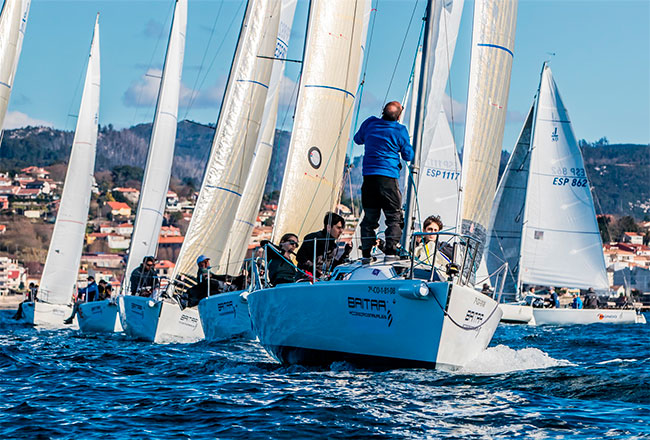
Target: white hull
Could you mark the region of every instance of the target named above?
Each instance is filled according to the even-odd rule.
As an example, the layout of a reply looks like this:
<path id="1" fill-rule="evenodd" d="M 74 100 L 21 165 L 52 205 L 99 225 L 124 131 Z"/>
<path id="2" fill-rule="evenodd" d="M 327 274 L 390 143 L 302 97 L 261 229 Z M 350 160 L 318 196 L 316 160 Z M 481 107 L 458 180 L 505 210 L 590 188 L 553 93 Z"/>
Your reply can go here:
<path id="1" fill-rule="evenodd" d="M 71 325 L 64 324 L 64 320 L 68 318 L 72 313 L 73 307 L 66 305 L 49 304 L 42 302 L 28 302 L 23 304 L 22 308 L 23 314 L 23 318 L 27 323 L 54 329 L 59 328 L 65 328 L 78 329 L 78 322 L 76 316 Z"/>
<path id="2" fill-rule="evenodd" d="M 328 365 L 336 361 L 346 361 L 371 367 L 421 367 L 447 369 L 456 369 L 466 365 L 488 346 L 502 314 L 494 300 L 469 288 L 444 282 L 424 283 L 418 280 L 377 280 L 361 281 L 331 281 L 312 284 L 302 283 L 285 285 L 253 292 L 248 296 L 249 309 L 254 330 L 264 348 L 282 363 L 316 365 Z M 446 304 L 447 316 L 442 312 Z M 427 295 L 422 297 L 417 292 L 423 292 Z"/>
<path id="3" fill-rule="evenodd" d="M 198 311 L 196 308 L 187 308 L 183 310 L 176 304 L 163 301 L 156 301 L 150 298 L 128 295 L 119 297 L 121 323 L 125 333 L 132 338 L 158 343 L 174 342 L 179 343 L 190 343 L 203 339 L 204 335 Z"/>
<path id="4" fill-rule="evenodd" d="M 499 306 L 503 313 L 500 321 L 504 323 L 525 324 L 535 325 L 535 318 L 533 312 L 533 307 L 528 305 L 515 303 L 500 303 Z"/>
<path id="5" fill-rule="evenodd" d="M 534 308 L 533 311 L 534 318 L 537 325 L 563 325 L 582 324 L 605 323 L 628 324 L 641 323 L 645 323 L 645 316 L 637 314 L 635 310 L 627 309 L 571 309 L 567 308 L 551 309 Z"/>
<path id="6" fill-rule="evenodd" d="M 82 332 L 91 333 L 103 333 L 122 332 L 122 327 L 118 315 L 118 304 L 109 300 L 102 301 L 96 301 L 82 304 L 79 308 L 78 316 L 79 326 Z"/>
<path id="7" fill-rule="evenodd" d="M 198 307 L 205 338 L 210 341 L 219 341 L 237 337 L 251 339 L 255 338 L 251 325 L 247 302 L 242 291 L 237 291 L 210 296 L 204 299 L 199 303 Z"/>

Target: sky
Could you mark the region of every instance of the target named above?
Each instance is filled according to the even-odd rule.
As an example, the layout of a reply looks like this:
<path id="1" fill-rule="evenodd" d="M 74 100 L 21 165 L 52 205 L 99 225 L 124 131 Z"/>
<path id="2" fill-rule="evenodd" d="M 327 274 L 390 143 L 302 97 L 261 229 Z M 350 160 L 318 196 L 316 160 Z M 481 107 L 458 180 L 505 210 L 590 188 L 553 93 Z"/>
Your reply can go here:
<path id="1" fill-rule="evenodd" d="M 607 137 L 611 143 L 650 143 L 650 0 L 624 1 L 520 0 L 508 110 L 503 148 L 511 151 L 536 91 L 543 61 L 549 60 L 558 88 L 571 117 L 577 138 L 592 141 Z M 66 0 L 32 0 L 24 43 L 5 126 L 10 129 L 26 125 L 46 125 L 69 130 L 74 129 L 95 15 L 99 11 L 102 78 L 99 123 L 120 128 L 152 121 L 158 80 L 156 76 L 162 67 L 174 0 Z M 187 37 L 179 118 L 208 124 L 216 122 L 246 2 L 235 0 L 189 0 Z M 426 0 L 372 0 L 374 29 L 369 51 L 359 119 L 378 114 L 384 101 L 403 100 L 414 58 Z M 457 143 L 461 147 L 468 80 L 473 2 L 466 0 L 447 93 L 453 98 L 454 129 Z M 287 63 L 278 128 L 290 129 L 300 64 Z M 299 0 L 289 46 L 288 58 L 302 58 L 308 0 Z"/>

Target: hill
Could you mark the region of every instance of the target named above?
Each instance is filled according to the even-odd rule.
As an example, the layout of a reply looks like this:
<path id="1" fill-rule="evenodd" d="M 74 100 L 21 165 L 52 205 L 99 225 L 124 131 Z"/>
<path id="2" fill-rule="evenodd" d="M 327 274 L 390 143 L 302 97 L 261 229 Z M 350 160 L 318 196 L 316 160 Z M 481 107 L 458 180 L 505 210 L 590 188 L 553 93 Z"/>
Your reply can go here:
<path id="1" fill-rule="evenodd" d="M 604 138 L 594 143 L 580 141 L 585 163 L 595 196 L 597 212 L 620 216 L 631 215 L 640 220 L 650 213 L 650 145 L 608 144 Z M 2 171 L 15 171 L 30 165 L 49 166 L 66 163 L 73 136 L 71 132 L 41 127 L 29 127 L 5 131 L 0 153 Z M 140 124 L 126 129 L 116 130 L 110 125 L 99 127 L 96 172 L 109 171 L 116 167 L 126 165 L 143 168 L 145 163 L 147 148 L 151 134 L 151 124 Z M 210 149 L 215 128 L 185 120 L 178 124 L 175 155 L 172 173 L 179 180 L 192 183 L 198 189 Z M 277 130 L 275 139 L 276 145 L 272 157 L 265 193 L 270 194 L 280 189 L 289 145 L 290 133 Z M 361 183 L 361 159 L 355 156 L 352 160 L 353 167 L 351 171 L 352 191 L 356 201 Z M 510 154 L 504 150 L 502 154 L 500 171 L 502 172 Z M 344 198 L 350 198 L 350 184 L 344 189 Z"/>

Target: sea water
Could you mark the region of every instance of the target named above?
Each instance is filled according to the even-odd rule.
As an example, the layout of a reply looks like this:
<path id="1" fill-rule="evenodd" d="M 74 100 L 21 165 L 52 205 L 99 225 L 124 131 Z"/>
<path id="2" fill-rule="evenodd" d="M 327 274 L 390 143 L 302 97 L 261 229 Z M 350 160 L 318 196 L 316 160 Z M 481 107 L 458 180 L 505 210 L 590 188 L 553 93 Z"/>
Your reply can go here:
<path id="1" fill-rule="evenodd" d="M 18 324 L 9 318 L 13 312 L 1 311 L 0 318 L 0 438 L 124 438 L 128 439 L 279 438 L 467 438 L 471 439 L 514 438 L 650 438 L 650 327 L 646 325 L 618 325 L 600 324 L 583 326 L 539 327 L 500 325 L 488 350 L 462 371 L 453 373 L 416 369 L 369 371 L 338 362 L 325 369 L 278 365 L 254 341 L 159 345 L 128 340 L 122 335 L 87 336 L 72 330 L 44 330 Z"/>

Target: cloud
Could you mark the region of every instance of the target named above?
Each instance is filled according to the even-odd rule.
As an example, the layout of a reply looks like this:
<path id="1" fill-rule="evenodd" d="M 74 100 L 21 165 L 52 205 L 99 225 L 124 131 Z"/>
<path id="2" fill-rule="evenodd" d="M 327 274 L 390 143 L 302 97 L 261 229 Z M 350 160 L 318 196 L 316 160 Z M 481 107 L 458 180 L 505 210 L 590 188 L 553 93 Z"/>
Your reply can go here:
<path id="1" fill-rule="evenodd" d="M 145 25 L 144 29 L 142 31 L 142 35 L 148 38 L 152 38 L 157 39 L 161 37 L 165 32 L 164 25 L 156 20 L 150 19 Z"/>
<path id="2" fill-rule="evenodd" d="M 4 129 L 12 129 L 24 127 L 29 126 L 45 126 L 52 127 L 53 123 L 46 121 L 33 118 L 24 113 L 17 111 L 11 111 L 6 114 L 4 125 Z"/>
<path id="3" fill-rule="evenodd" d="M 162 73 L 162 69 L 150 68 L 143 76 L 132 82 L 123 95 L 123 102 L 126 106 L 133 107 L 153 107 L 156 103 Z M 195 91 L 183 84 L 181 84 L 179 107 L 186 108 L 190 106 L 193 108 L 213 108 L 218 109 L 222 99 L 225 87 L 226 76 L 222 75 L 217 80 L 214 85 L 203 90 Z"/>

